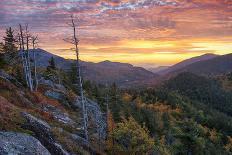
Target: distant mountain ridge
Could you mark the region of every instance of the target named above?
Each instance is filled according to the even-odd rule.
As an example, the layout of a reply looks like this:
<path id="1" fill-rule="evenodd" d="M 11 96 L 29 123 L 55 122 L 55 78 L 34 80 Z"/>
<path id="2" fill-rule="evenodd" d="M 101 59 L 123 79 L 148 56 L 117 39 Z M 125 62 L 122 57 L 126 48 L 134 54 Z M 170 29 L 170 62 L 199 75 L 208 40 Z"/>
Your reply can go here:
<path id="1" fill-rule="evenodd" d="M 190 72 L 196 74 L 212 76 L 220 75 L 221 74 L 225 74 L 231 72 L 232 72 L 232 54 L 225 54 L 227 55 L 218 56 L 214 58 L 203 61 L 201 61 L 191 64 L 180 69 L 176 72 Z"/>
<path id="2" fill-rule="evenodd" d="M 71 60 L 65 59 L 61 57 L 48 52 L 42 49 L 39 48 L 35 50 L 36 54 L 37 63 L 38 67 L 47 67 L 49 65 L 49 61 L 51 57 L 53 57 L 56 63 L 56 66 L 59 68 L 66 70 L 70 68 L 72 63 L 73 63 L 73 60 Z"/>
<path id="3" fill-rule="evenodd" d="M 85 79 L 93 81 L 104 84 L 108 83 L 112 83 L 114 82 L 119 85 L 123 86 L 134 85 L 151 85 L 159 83 L 164 80 L 169 78 L 182 72 L 190 72 L 195 74 L 206 75 L 213 75 L 211 76 L 232 72 L 232 54 L 223 55 L 221 56 L 213 54 L 204 54 L 204 55 L 185 60 L 181 62 L 166 69 L 161 68 L 161 71 L 156 74 L 141 67 L 136 67 L 128 63 L 112 62 L 108 60 L 97 63 L 81 61 L 82 70 L 82 74 Z M 58 67 L 67 71 L 71 68 L 71 66 L 76 60 L 65 59 L 41 49 L 37 49 L 38 67 L 46 67 L 50 58 L 54 57 L 56 64 Z"/>
<path id="4" fill-rule="evenodd" d="M 113 62 L 112 62 L 108 60 L 97 63 L 81 61 L 82 70 L 82 74 L 84 78 L 99 83 L 111 83 L 115 82 L 116 84 L 121 85 L 128 83 L 147 80 L 148 79 L 156 77 L 157 75 L 141 67 L 136 67 L 132 65 L 127 63 Z M 36 52 L 39 67 L 44 67 L 48 66 L 48 62 L 51 57 L 53 57 L 57 66 L 60 68 L 66 70 L 70 70 L 71 66 L 75 61 L 76 60 L 65 59 L 41 49 L 37 49 Z"/>
<path id="5" fill-rule="evenodd" d="M 163 75 L 179 70 L 191 64 L 196 63 L 198 62 L 207 60 L 212 59 L 219 56 L 219 55 L 212 54 L 208 53 L 209 54 L 206 54 L 199 56 L 188 59 L 174 65 L 164 70 L 162 70 L 159 72 L 157 72 L 158 74 Z"/>
<path id="6" fill-rule="evenodd" d="M 197 75 L 209 76 L 214 77 L 220 75 L 231 73 L 232 73 L 232 54 L 220 55 L 208 54 L 204 55 L 185 60 L 175 65 L 174 65 L 167 69 L 157 73 L 159 76 L 155 78 L 151 79 L 141 82 L 144 86 L 148 86 L 148 87 L 152 86 L 156 86 L 161 84 L 165 81 L 178 75 L 179 74 L 188 72 Z"/>
<path id="7" fill-rule="evenodd" d="M 163 71 L 168 69 L 168 68 L 172 66 L 157 66 L 159 67 L 151 68 L 146 69 L 154 73 L 159 73 Z"/>

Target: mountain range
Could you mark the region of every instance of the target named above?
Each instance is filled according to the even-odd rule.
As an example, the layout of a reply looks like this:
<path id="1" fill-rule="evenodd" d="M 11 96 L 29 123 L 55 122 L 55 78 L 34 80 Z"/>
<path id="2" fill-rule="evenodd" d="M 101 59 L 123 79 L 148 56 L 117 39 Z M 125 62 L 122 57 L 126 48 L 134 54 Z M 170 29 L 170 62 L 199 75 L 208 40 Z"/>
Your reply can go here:
<path id="1" fill-rule="evenodd" d="M 160 73 L 165 70 L 167 70 L 172 66 L 157 66 L 159 67 L 154 67 L 146 69 L 154 73 Z"/>
<path id="2" fill-rule="evenodd" d="M 182 68 L 176 71 L 177 73 L 182 72 L 189 72 L 200 75 L 214 76 L 227 73 L 232 72 L 232 54 L 226 54 L 228 55 L 217 56 L 213 58 L 207 60 L 201 61 L 194 63 L 193 63 Z"/>
<path id="3" fill-rule="evenodd" d="M 119 85 L 123 86 L 134 85 L 153 85 L 158 83 L 182 72 L 188 72 L 193 73 L 199 75 L 203 75 L 212 76 L 232 72 L 232 54 L 222 55 L 208 54 L 204 54 L 204 55 L 188 59 L 169 67 L 159 67 L 158 70 L 150 69 L 147 70 L 141 67 L 136 67 L 132 65 L 127 63 L 113 62 L 107 60 L 97 63 L 81 61 L 82 74 L 84 78 L 95 82 L 104 84 L 108 83 L 112 83 L 114 82 Z M 48 66 L 48 62 L 51 57 L 53 57 L 56 63 L 57 67 L 68 71 L 75 62 L 75 60 L 65 59 L 41 49 L 37 49 L 37 53 L 38 65 L 40 67 L 44 67 Z"/>
<path id="4" fill-rule="evenodd" d="M 188 59 L 180 62 L 168 68 L 161 70 L 158 72 L 157 73 L 161 75 L 163 75 L 174 72 L 194 63 L 196 63 L 207 60 L 217 57 L 219 55 L 211 54 L 205 54 L 200 56 L 199 56 Z"/>
<path id="5" fill-rule="evenodd" d="M 95 82 L 104 84 L 108 83 L 112 83 L 114 82 L 119 85 L 123 85 L 127 83 L 132 83 L 138 81 L 144 81 L 144 80 L 157 77 L 158 75 L 151 72 L 141 67 L 136 67 L 130 64 L 117 62 L 113 62 L 106 60 L 108 61 L 104 61 L 97 63 L 81 61 L 82 74 L 84 78 Z M 48 62 L 51 57 L 53 57 L 58 68 L 68 71 L 75 62 L 75 60 L 65 59 L 61 57 L 52 54 L 46 51 L 41 49 L 37 49 L 36 52 L 39 67 L 44 67 L 48 66 Z"/>

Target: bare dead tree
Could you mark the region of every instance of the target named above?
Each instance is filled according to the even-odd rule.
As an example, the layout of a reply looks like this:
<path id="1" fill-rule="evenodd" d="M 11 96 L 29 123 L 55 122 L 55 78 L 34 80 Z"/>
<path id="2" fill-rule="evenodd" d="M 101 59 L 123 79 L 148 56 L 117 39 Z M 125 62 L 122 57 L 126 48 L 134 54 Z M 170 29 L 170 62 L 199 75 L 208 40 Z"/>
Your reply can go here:
<path id="1" fill-rule="evenodd" d="M 76 59 L 76 69 L 77 75 L 78 89 L 81 100 L 82 109 L 83 123 L 83 127 L 85 138 L 88 142 L 88 117 L 86 104 L 86 100 L 84 96 L 83 89 L 81 73 L 80 61 L 79 56 L 79 50 L 78 46 L 79 44 L 79 40 L 76 33 L 77 33 L 77 26 L 74 20 L 74 18 L 75 17 L 71 16 L 71 24 L 68 25 L 73 29 L 73 36 L 71 38 L 65 39 L 64 39 L 65 41 L 70 43 L 74 45 L 75 47 Z"/>
<path id="2" fill-rule="evenodd" d="M 28 23 L 25 27 L 26 29 L 25 28 L 26 43 L 26 48 L 27 58 L 26 56 L 27 62 L 26 60 L 27 64 L 27 68 L 28 80 L 30 90 L 33 91 L 33 85 L 31 71 L 31 65 L 30 54 L 29 45 L 30 37 L 31 37 L 29 33 L 28 27 Z"/>
<path id="3" fill-rule="evenodd" d="M 27 86 L 29 87 L 30 91 L 32 91 L 35 89 L 36 92 L 38 85 L 36 65 L 36 58 L 35 53 L 33 53 L 34 65 L 34 71 L 35 75 L 33 76 L 35 77 L 34 84 L 33 81 L 32 74 L 31 63 L 30 46 L 30 41 L 32 41 L 33 48 L 33 52 L 35 52 L 35 46 L 37 39 L 37 37 L 32 37 L 28 29 L 28 25 L 25 26 L 25 28 L 24 30 L 21 24 L 19 24 L 19 39 L 20 51 L 22 62 L 24 73 L 25 78 Z M 35 88 L 34 85 L 32 85 L 35 84 Z"/>
<path id="4" fill-rule="evenodd" d="M 72 19 L 73 35 L 75 45 L 75 49 L 77 60 L 76 62 L 77 66 L 77 72 L 78 78 L 77 76 L 79 83 L 79 88 L 81 99 L 82 105 L 83 121 L 83 125 L 85 126 L 83 126 L 85 134 L 85 137 L 88 142 L 88 131 L 87 127 L 88 117 L 86 107 L 86 103 L 84 99 L 83 89 L 82 82 L 81 71 L 79 57 L 79 49 L 78 47 L 79 41 L 76 36 L 76 27 L 73 16 L 72 15 Z"/>
<path id="5" fill-rule="evenodd" d="M 38 88 L 38 84 L 37 69 L 37 63 L 36 54 L 35 47 L 37 43 L 38 45 L 38 36 L 32 36 L 33 51 L 33 55 L 34 67 L 34 89 L 36 92 Z"/>
<path id="6" fill-rule="evenodd" d="M 20 49 L 20 52 L 23 66 L 24 74 L 27 85 L 28 87 L 29 85 L 28 81 L 27 68 L 26 60 L 25 51 L 25 45 L 24 38 L 23 29 L 21 24 L 19 24 L 20 33 L 19 34 Z"/>

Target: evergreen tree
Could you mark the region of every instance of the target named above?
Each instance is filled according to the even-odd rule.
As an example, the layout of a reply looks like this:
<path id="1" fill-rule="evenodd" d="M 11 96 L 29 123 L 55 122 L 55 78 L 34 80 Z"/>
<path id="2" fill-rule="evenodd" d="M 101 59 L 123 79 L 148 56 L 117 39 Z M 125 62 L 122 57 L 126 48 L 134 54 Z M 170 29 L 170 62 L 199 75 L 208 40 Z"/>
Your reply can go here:
<path id="1" fill-rule="evenodd" d="M 5 63 L 4 56 L 4 44 L 2 43 L 0 43 L 0 68 L 2 68 L 3 67 Z"/>
<path id="2" fill-rule="evenodd" d="M 53 57 L 52 56 L 48 62 L 49 64 L 48 63 L 47 69 L 44 74 L 45 78 L 48 79 L 52 80 L 54 82 L 60 83 L 59 71 L 56 67 L 55 61 Z"/>
<path id="3" fill-rule="evenodd" d="M 6 35 L 3 39 L 4 41 L 4 45 L 3 49 L 5 53 L 12 58 L 17 50 L 16 43 L 16 41 L 14 37 L 14 29 L 13 31 L 11 27 L 10 26 L 7 30 L 6 28 Z"/>
<path id="4" fill-rule="evenodd" d="M 76 69 L 77 71 L 76 65 L 77 64 L 73 63 L 71 65 L 70 71 L 68 72 L 68 76 L 72 84 L 75 83 L 77 83 L 77 74 Z"/>
<path id="5" fill-rule="evenodd" d="M 51 57 L 49 61 L 49 64 L 47 68 L 48 71 L 52 70 L 56 70 L 56 66 L 55 62 L 54 57 Z"/>

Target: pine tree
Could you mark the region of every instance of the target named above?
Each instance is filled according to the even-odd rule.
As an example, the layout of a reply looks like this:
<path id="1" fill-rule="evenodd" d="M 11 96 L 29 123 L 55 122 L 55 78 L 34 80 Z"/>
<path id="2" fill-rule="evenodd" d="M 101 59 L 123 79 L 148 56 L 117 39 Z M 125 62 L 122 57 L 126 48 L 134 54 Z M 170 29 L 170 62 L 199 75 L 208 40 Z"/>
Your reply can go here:
<path id="1" fill-rule="evenodd" d="M 70 70 L 68 74 L 70 75 L 68 76 L 69 78 L 73 85 L 74 82 L 76 85 L 77 81 L 77 77 L 76 79 L 77 75 L 76 69 L 77 71 L 76 65 L 75 63 L 71 64 L 71 66 Z"/>
<path id="2" fill-rule="evenodd" d="M 3 48 L 5 53 L 7 54 L 12 58 L 17 50 L 16 43 L 16 41 L 14 37 L 14 29 L 13 31 L 11 27 L 10 26 L 7 30 L 6 28 L 6 36 L 3 38 L 4 42 L 4 46 Z"/>
<path id="3" fill-rule="evenodd" d="M 60 74 L 59 76 L 59 71 L 56 66 L 54 58 L 55 57 L 51 57 L 48 62 L 49 63 L 47 67 L 47 69 L 44 74 L 47 80 L 48 79 L 49 79 L 53 81 L 54 82 L 59 82 L 59 78 Z"/>
<path id="4" fill-rule="evenodd" d="M 5 65 L 4 54 L 4 44 L 2 43 L 0 43 L 0 68 L 1 68 Z"/>
<path id="5" fill-rule="evenodd" d="M 47 68 L 48 71 L 52 70 L 56 70 L 56 66 L 55 62 L 54 57 L 51 57 L 49 61 L 49 64 Z"/>

